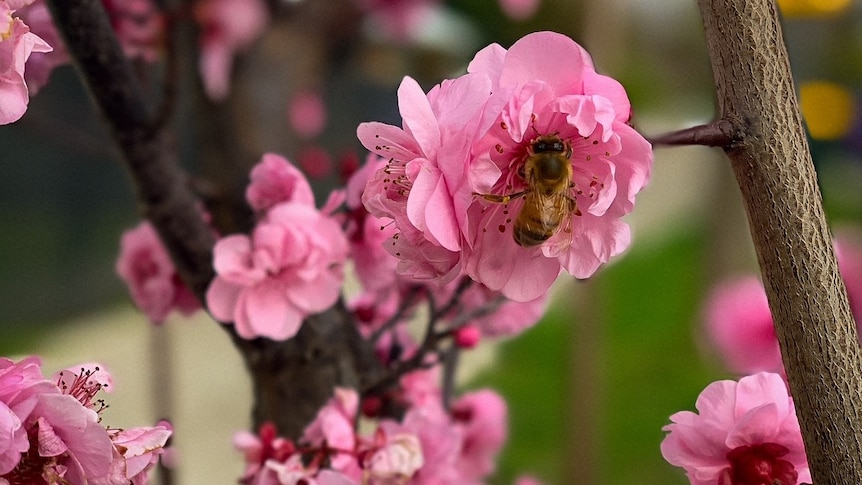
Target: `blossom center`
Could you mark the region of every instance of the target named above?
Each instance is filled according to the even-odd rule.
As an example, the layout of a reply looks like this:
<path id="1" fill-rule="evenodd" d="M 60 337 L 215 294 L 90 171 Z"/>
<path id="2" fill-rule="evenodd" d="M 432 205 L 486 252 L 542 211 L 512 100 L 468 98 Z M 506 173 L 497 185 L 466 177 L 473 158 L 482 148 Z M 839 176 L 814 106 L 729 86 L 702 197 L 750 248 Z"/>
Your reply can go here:
<path id="1" fill-rule="evenodd" d="M 732 466 L 719 479 L 719 485 L 796 485 L 798 474 L 791 462 L 782 459 L 789 451 L 787 447 L 774 443 L 764 443 L 751 446 L 740 446 L 729 452 L 726 456 Z"/>

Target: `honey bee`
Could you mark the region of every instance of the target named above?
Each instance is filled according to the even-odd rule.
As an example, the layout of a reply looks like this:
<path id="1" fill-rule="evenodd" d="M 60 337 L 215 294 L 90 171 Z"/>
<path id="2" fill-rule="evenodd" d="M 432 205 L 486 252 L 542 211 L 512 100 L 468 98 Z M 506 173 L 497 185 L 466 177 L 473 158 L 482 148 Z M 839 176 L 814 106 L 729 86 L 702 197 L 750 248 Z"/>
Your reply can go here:
<path id="1" fill-rule="evenodd" d="M 513 235 L 515 242 L 522 247 L 531 247 L 539 245 L 555 234 L 565 219 L 572 214 L 580 215 L 575 200 L 569 196 L 573 171 L 571 159 L 572 153 L 571 145 L 555 134 L 536 137 L 530 144 L 519 175 L 527 186 L 525 190 L 508 195 L 476 194 L 491 202 L 505 204 L 520 197 L 524 197 L 524 204 L 514 222 Z"/>

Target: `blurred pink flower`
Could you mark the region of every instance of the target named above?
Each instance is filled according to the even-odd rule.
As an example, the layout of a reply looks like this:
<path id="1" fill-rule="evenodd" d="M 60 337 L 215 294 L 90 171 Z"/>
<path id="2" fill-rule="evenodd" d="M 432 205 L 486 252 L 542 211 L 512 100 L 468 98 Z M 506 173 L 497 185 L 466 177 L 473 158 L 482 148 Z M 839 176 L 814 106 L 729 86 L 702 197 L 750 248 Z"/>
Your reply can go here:
<path id="1" fill-rule="evenodd" d="M 194 18 L 200 24 L 201 34 L 200 71 L 206 93 L 213 101 L 220 101 L 226 98 L 230 89 L 230 79 L 235 56 L 251 47 L 252 43 L 260 36 L 269 20 L 268 10 L 263 0 L 198 0 L 194 7 Z"/>
<path id="2" fill-rule="evenodd" d="M 355 390 L 344 388 L 336 388 L 334 396 L 319 411 L 316 417 L 305 429 L 302 437 L 303 441 L 316 446 L 324 445 L 333 452 L 327 459 L 332 469 L 344 473 L 359 476 L 359 466 L 353 453 L 357 445 L 357 439 L 354 427 L 354 422 L 357 416 L 359 404 L 359 396 Z"/>
<path id="3" fill-rule="evenodd" d="M 159 57 L 165 32 L 165 20 L 153 0 L 101 0 L 109 17 L 113 28 L 128 58 L 139 58 L 147 62 L 155 62 Z"/>
<path id="4" fill-rule="evenodd" d="M 373 216 L 393 218 L 399 231 L 392 242 L 399 273 L 446 284 L 464 273 L 514 301 L 530 301 L 545 293 L 563 268 L 578 278 L 590 277 L 600 265 L 624 250 L 630 242 L 629 226 L 620 219 L 632 210 L 635 196 L 647 182 L 652 162 L 651 145 L 628 125 L 630 106 L 624 90 L 616 80 L 597 74 L 587 53 L 569 38 L 549 31 L 527 35 L 507 51 L 495 43 L 479 52 L 469 66 L 467 74 L 434 87 L 426 95 L 415 81 L 406 77 L 397 92 L 404 128 L 377 123 L 362 123 L 356 133 L 365 147 L 391 161 L 370 179 L 362 200 Z M 512 225 L 525 203 L 523 194 L 530 190 L 522 171 L 534 142 L 544 135 L 560 138 L 560 144 L 571 148 L 572 178 L 564 196 L 569 207 L 552 236 L 542 243 L 524 248 L 512 236 Z M 475 194 L 512 198 L 506 204 L 489 202 Z"/>
<path id="5" fill-rule="evenodd" d="M 141 427 L 114 431 L 110 437 L 121 458 L 116 467 L 121 472 L 118 476 L 122 479 L 130 480 L 132 485 L 146 485 L 149 471 L 157 465 L 160 457 L 165 451 L 166 444 L 173 431 L 169 423 L 164 422 L 154 427 Z"/>
<path id="6" fill-rule="evenodd" d="M 365 473 L 365 482 L 369 485 L 393 485 L 408 482 L 423 465 L 423 458 L 421 445 L 417 437 L 411 434 L 401 433 L 385 436 L 385 442 L 378 448 L 370 453 L 363 466 Z M 386 435 L 381 431 L 379 435 Z"/>
<path id="7" fill-rule="evenodd" d="M 29 27 L 19 18 L 15 16 L 16 10 L 30 4 L 33 0 L 23 1 L 0 0 L 0 125 L 9 124 L 21 118 L 26 111 L 29 101 L 29 94 L 28 87 L 25 81 L 25 64 L 33 52 L 49 52 L 53 49 L 42 38 L 31 32 Z"/>
<path id="8" fill-rule="evenodd" d="M 750 276 L 723 283 L 712 290 L 707 301 L 704 318 L 710 343 L 715 347 L 728 369 L 742 375 L 765 371 L 783 373 L 783 364 L 765 291 L 761 282 L 756 276 Z"/>
<path id="9" fill-rule="evenodd" d="M 433 9 L 439 4 L 441 0 L 353 0 L 366 15 L 372 25 L 371 30 L 378 34 L 381 34 L 396 41 L 411 41 Z"/>
<path id="10" fill-rule="evenodd" d="M 526 475 L 518 477 L 515 481 L 513 485 L 543 485 L 543 482 L 532 476 Z"/>
<path id="11" fill-rule="evenodd" d="M 492 473 L 496 469 L 495 460 L 508 437 L 507 421 L 508 417 L 506 404 L 502 397 L 494 391 L 485 389 L 465 394 L 452 404 L 451 412 L 454 422 L 461 426 L 463 430 L 463 441 L 457 466 L 463 478 L 469 480 L 478 480 Z"/>
<path id="12" fill-rule="evenodd" d="M 322 96 L 315 90 L 303 90 L 295 93 L 291 96 L 288 106 L 288 118 L 290 125 L 296 133 L 305 138 L 311 138 L 320 134 L 324 127 L 326 122 L 326 108 Z"/>
<path id="13" fill-rule="evenodd" d="M 783 364 L 771 314 L 763 284 L 756 276 L 749 276 L 721 283 L 711 290 L 706 302 L 703 319 L 709 342 L 716 350 L 730 371 L 743 375 L 763 371 L 784 373 Z M 834 239 L 834 244 L 839 270 L 846 287 L 850 305 L 859 331 L 862 324 L 862 245 L 855 231 L 846 230 Z"/>
<path id="14" fill-rule="evenodd" d="M 540 4 L 540 0 L 499 0 L 499 3 L 502 10 L 508 17 L 514 20 L 524 20 L 533 16 L 536 12 Z"/>
<path id="15" fill-rule="evenodd" d="M 319 179 L 329 176 L 333 168 L 333 164 L 330 155 L 322 146 L 312 145 L 302 149 L 298 155 L 299 165 L 308 176 L 313 179 Z"/>
<path id="16" fill-rule="evenodd" d="M 167 252 L 153 227 L 147 220 L 136 227 L 125 232 L 121 238 L 120 251 L 116 264 L 116 272 L 126 284 L 136 306 L 147 315 L 152 323 L 162 324 L 173 309 L 185 315 L 190 315 L 201 308 L 200 304 L 196 298 L 181 280 Z"/>
<path id="17" fill-rule="evenodd" d="M 222 322 L 233 322 L 239 335 L 246 338 L 266 337 L 282 341 L 295 335 L 305 317 L 324 310 L 335 303 L 339 295 L 343 279 L 343 268 L 348 252 L 347 242 L 338 221 L 316 210 L 313 205 L 293 201 L 281 203 L 271 208 L 255 228 L 252 236 L 234 235 L 219 239 L 214 248 L 214 267 L 217 274 L 206 294 L 207 305 L 213 317 Z"/>
<path id="18" fill-rule="evenodd" d="M 857 330 L 862 330 L 862 230 L 855 228 L 843 228 L 835 232 L 834 245 L 838 266 L 847 291 L 850 307 L 854 315 L 857 325 Z"/>
<path id="19" fill-rule="evenodd" d="M 284 157 L 273 153 L 265 153 L 261 161 L 252 168 L 250 176 L 251 180 L 246 190 L 246 198 L 250 206 L 257 211 L 265 211 L 281 202 L 291 201 L 307 205 L 313 206 L 315 201 L 312 189 L 304 175 Z"/>
<path id="20" fill-rule="evenodd" d="M 760 373 L 742 378 L 738 382 L 726 380 L 712 383 L 698 397 L 696 406 L 700 414 L 683 410 L 670 416 L 672 423 L 662 428 L 668 432 L 661 444 L 662 456 L 673 465 L 684 468 L 692 485 L 714 485 L 718 484 L 739 485 L 773 483 L 792 485 L 812 482 L 793 402 L 782 376 L 772 373 Z"/>

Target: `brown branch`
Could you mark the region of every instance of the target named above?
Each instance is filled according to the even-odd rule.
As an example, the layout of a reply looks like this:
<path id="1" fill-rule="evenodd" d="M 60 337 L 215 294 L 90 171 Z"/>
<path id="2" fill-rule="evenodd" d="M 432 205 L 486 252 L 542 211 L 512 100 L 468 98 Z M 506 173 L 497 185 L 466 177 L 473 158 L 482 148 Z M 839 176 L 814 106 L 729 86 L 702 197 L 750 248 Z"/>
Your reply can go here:
<path id="1" fill-rule="evenodd" d="M 740 120 L 721 119 L 710 124 L 697 126 L 664 134 L 648 139 L 654 145 L 698 145 L 723 148 L 732 146 L 742 142 L 745 132 Z"/>
<path id="2" fill-rule="evenodd" d="M 56 26 L 61 33 L 86 85 L 110 128 L 119 146 L 137 191 L 137 197 L 143 214 L 152 222 L 173 259 L 178 273 L 201 301 L 213 276 L 211 250 L 214 243 L 212 231 L 203 220 L 195 197 L 188 188 L 186 175 L 180 167 L 166 132 L 152 129 L 155 119 L 148 109 L 138 81 L 114 34 L 107 16 L 99 0 L 48 0 Z"/>
<path id="3" fill-rule="evenodd" d="M 814 483 L 833 485 L 859 485 L 862 481 L 862 358 L 843 282 L 839 275 L 815 173 L 798 108 L 787 55 L 775 5 L 772 0 L 699 0 L 722 118 L 746 120 L 746 136 L 742 144 L 726 146 L 745 203 L 788 379 L 794 397 Z"/>

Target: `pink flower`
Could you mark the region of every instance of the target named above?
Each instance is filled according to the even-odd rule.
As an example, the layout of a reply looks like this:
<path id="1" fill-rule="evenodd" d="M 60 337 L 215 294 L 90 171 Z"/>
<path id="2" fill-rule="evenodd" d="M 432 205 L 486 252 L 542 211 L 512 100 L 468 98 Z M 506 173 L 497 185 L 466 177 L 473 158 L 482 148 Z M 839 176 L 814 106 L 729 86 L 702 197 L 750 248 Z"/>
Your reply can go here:
<path id="1" fill-rule="evenodd" d="M 495 459 L 507 439 L 507 407 L 505 402 L 499 394 L 490 390 L 481 390 L 465 394 L 454 403 L 451 411 L 454 421 L 463 427 L 463 440 L 458 467 L 462 476 L 467 479 L 480 479 L 495 471 Z"/>
<path id="2" fill-rule="evenodd" d="M 154 62 L 158 59 L 162 44 L 162 39 L 165 34 L 165 20 L 152 0 L 101 0 L 111 21 L 112 26 L 127 56 L 131 58 L 139 58 L 147 62 Z"/>
<path id="3" fill-rule="evenodd" d="M 670 464 L 684 468 L 692 485 L 754 485 L 766 483 L 778 483 L 794 485 L 812 482 L 793 402 L 781 375 L 770 373 L 759 373 L 741 378 L 738 382 L 726 380 L 712 383 L 699 396 L 696 403 L 699 414 L 683 411 L 676 413 L 669 418 L 673 422 L 662 429 L 668 432 L 661 445 L 661 453 Z"/>
<path id="4" fill-rule="evenodd" d="M 223 322 L 233 322 L 239 335 L 245 338 L 266 337 L 281 340 L 289 338 L 296 334 L 304 318 L 327 308 L 337 301 L 343 279 L 342 268 L 348 253 L 347 241 L 336 220 L 316 210 L 313 205 L 294 201 L 281 203 L 271 208 L 254 230 L 252 237 L 241 235 L 228 236 L 218 241 L 214 248 L 214 265 L 217 275 L 209 287 L 206 297 L 208 309 L 216 319 Z"/>
<path id="5" fill-rule="evenodd" d="M 172 428 L 169 423 L 164 422 L 158 426 L 134 428 L 117 431 L 111 435 L 112 442 L 120 457 L 117 468 L 120 472 L 118 478 L 132 481 L 132 485 L 146 485 L 149 471 L 157 465 L 160 456 L 165 450 L 165 446 L 172 433 Z"/>
<path id="6" fill-rule="evenodd" d="M 250 48 L 253 42 L 259 37 L 269 20 L 267 8 L 263 0 L 199 0 L 194 7 L 194 17 L 201 26 L 201 36 L 200 71 L 207 95 L 215 101 L 221 101 L 227 97 L 230 87 L 230 80 L 234 56 Z"/>
<path id="7" fill-rule="evenodd" d="M 783 373 L 783 366 L 778 342 L 775 332 L 772 317 L 763 285 L 757 277 L 749 276 L 721 284 L 712 291 L 708 299 L 705 312 L 706 330 L 710 340 L 730 370 L 739 374 L 748 374 L 764 371 Z"/>
<path id="8" fill-rule="evenodd" d="M 326 122 L 326 108 L 322 97 L 316 90 L 303 90 L 295 93 L 291 96 L 288 107 L 288 119 L 292 128 L 296 133 L 305 138 L 311 138 L 320 134 L 324 127 Z"/>
<path id="9" fill-rule="evenodd" d="M 16 10 L 33 2 L 31 1 L 14 1 L 0 0 L 0 125 L 11 123 L 21 118 L 26 111 L 29 101 L 29 94 L 27 85 L 25 81 L 25 64 L 32 53 L 37 52 L 50 52 L 52 48 L 43 39 L 32 33 L 27 25 L 19 18 L 13 15 Z"/>
<path id="10" fill-rule="evenodd" d="M 372 31 L 398 41 L 409 41 L 414 37 L 422 24 L 439 2 L 439 0 L 354 0 L 361 10 L 365 12 L 372 25 Z"/>
<path id="11" fill-rule="evenodd" d="M 707 336 L 728 368 L 737 374 L 750 374 L 761 371 L 784 373 L 780 351 L 764 287 L 757 277 L 750 276 L 722 283 L 712 290 L 705 305 L 704 318 Z M 858 326 L 862 324 L 862 246 L 853 231 L 846 231 L 834 239 L 834 243 L 838 266 L 848 294 L 849 302 Z"/>
<path id="12" fill-rule="evenodd" d="M 325 444 L 334 453 L 328 458 L 332 469 L 342 472 L 355 472 L 358 468 L 355 458 L 352 454 L 357 444 L 354 422 L 358 413 L 359 397 L 355 390 L 344 388 L 336 388 L 335 395 L 318 413 L 315 419 L 304 429 L 303 441 L 318 446 Z"/>
<path id="13" fill-rule="evenodd" d="M 385 437 L 385 443 L 369 456 L 362 467 L 366 470 L 366 482 L 370 485 L 385 485 L 405 483 L 423 466 L 423 456 L 420 442 L 416 436 L 406 433 L 401 433 Z"/>
<path id="14" fill-rule="evenodd" d="M 834 240 L 834 245 L 838 266 L 847 291 L 850 307 L 857 323 L 857 329 L 862 328 L 862 232 L 857 228 L 845 228 L 837 231 Z"/>
<path id="15" fill-rule="evenodd" d="M 152 225 L 145 220 L 135 228 L 125 232 L 121 238 L 120 251 L 116 264 L 116 272 L 126 284 L 137 307 L 146 314 L 150 321 L 156 324 L 162 324 L 173 309 L 185 315 L 189 315 L 200 309 L 200 304 L 196 298 L 181 280 L 167 252 Z"/>
<path id="16" fill-rule="evenodd" d="M 463 76 L 443 82 L 426 95 L 414 80 L 406 78 L 397 92 L 404 128 L 375 123 L 363 123 L 356 134 L 367 149 L 392 161 L 369 181 L 362 201 L 374 216 L 393 218 L 398 229 L 392 247 L 399 259 L 399 273 L 447 283 L 463 273 L 514 301 L 530 301 L 545 293 L 563 268 L 578 278 L 590 277 L 600 265 L 624 250 L 630 242 L 629 226 L 619 219 L 632 210 L 635 196 L 648 180 L 653 157 L 649 143 L 629 126 L 630 106 L 623 87 L 611 78 L 597 74 L 587 53 L 569 38 L 549 31 L 524 36 L 507 51 L 495 43 L 478 53 Z M 561 186 L 548 193 L 538 182 L 552 176 L 526 180 L 528 170 L 536 153 L 557 153 L 551 158 L 562 164 Z M 527 201 L 540 207 L 525 215 L 522 226 L 552 220 L 559 224 L 514 235 L 514 225 Z"/>
<path id="17" fill-rule="evenodd" d="M 26 63 L 25 79 L 31 98 L 48 82 L 50 75 L 56 67 L 69 62 L 69 57 L 59 33 L 55 27 L 49 11 L 43 0 L 38 0 L 18 11 L 17 15 L 30 29 L 32 33 L 38 36 L 54 48 L 47 52 L 32 52 Z"/>
<path id="18" fill-rule="evenodd" d="M 306 205 L 313 206 L 315 201 L 312 189 L 304 175 L 284 157 L 273 153 L 265 153 L 261 161 L 252 168 L 250 176 L 251 180 L 246 190 L 246 198 L 250 206 L 257 211 L 265 211 L 281 202 L 292 201 Z"/>
<path id="19" fill-rule="evenodd" d="M 499 0 L 499 3 L 502 10 L 508 17 L 514 20 L 525 20 L 533 16 L 536 12 L 540 4 L 540 0 Z"/>

